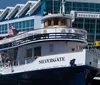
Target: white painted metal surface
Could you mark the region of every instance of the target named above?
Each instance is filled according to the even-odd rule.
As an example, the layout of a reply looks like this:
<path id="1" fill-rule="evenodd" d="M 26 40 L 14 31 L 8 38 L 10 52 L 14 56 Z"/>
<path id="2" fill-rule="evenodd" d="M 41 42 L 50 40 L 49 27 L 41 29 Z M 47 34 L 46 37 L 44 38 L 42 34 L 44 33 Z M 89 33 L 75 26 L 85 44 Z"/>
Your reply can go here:
<path id="1" fill-rule="evenodd" d="M 11 11 L 14 7 L 7 7 L 2 13 L 0 16 L 0 20 L 2 20 L 5 16 L 5 15 Z"/>
<path id="2" fill-rule="evenodd" d="M 70 60 L 75 58 L 76 60 L 75 64 L 77 64 L 77 66 L 84 65 L 85 65 L 85 51 L 83 51 L 81 52 L 71 53 L 59 54 L 48 56 L 50 55 L 46 56 L 43 56 L 38 58 L 33 62 L 29 64 L 22 65 L 18 66 L 13 66 L 14 72 L 13 73 L 23 72 L 28 71 L 40 70 L 47 69 L 55 68 L 64 67 L 70 67 Z M 6 67 L 4 68 L 3 69 L 3 74 L 7 74 L 12 73 L 11 71 L 11 67 Z M 48 60 L 53 59 L 57 59 L 58 58 L 62 58 L 62 59 L 58 61 L 52 62 L 48 61 L 50 62 L 45 62 L 45 60 L 50 59 Z"/>
<path id="3" fill-rule="evenodd" d="M 51 55 L 39 57 L 33 62 L 31 63 L 17 66 L 9 67 L 3 67 L 1 72 L 0 73 L 3 74 L 7 74 L 16 73 L 30 71 L 40 70 L 47 69 L 57 68 L 66 67 L 70 67 L 70 60 L 75 59 L 75 62 L 76 66 L 77 66 L 87 65 L 95 68 L 99 68 L 97 67 L 98 63 L 96 63 L 93 59 L 95 58 L 93 57 L 97 58 L 95 55 L 94 57 L 92 56 L 88 59 L 92 60 L 91 62 L 93 63 L 89 65 L 88 63 L 90 62 L 86 60 L 89 56 L 86 56 L 86 52 L 87 54 L 86 50 L 84 50 L 79 52 L 67 53 L 61 54 Z M 12 71 L 12 67 L 14 71 L 13 73 Z"/>
<path id="4" fill-rule="evenodd" d="M 32 5 L 33 6 L 38 2 L 34 1 L 29 1 L 24 5 L 26 6 L 22 6 L 24 7 L 17 13 L 15 17 L 20 17 L 29 7 L 30 9 Z"/>
<path id="5" fill-rule="evenodd" d="M 46 20 L 47 19 L 59 17 L 60 18 L 65 18 L 74 19 L 72 18 L 74 17 L 69 14 L 63 14 L 65 15 L 61 14 L 52 14 L 45 16 L 41 19 L 44 20 Z"/>
<path id="6" fill-rule="evenodd" d="M 41 4 L 41 0 L 38 0 L 38 2 L 30 8 L 26 14 L 27 16 L 28 14 L 31 15 Z"/>
<path id="7" fill-rule="evenodd" d="M 18 4 L 13 8 L 15 9 L 12 9 L 10 13 L 7 15 L 5 19 L 9 19 L 13 16 L 14 12 L 15 14 L 17 10 L 18 12 L 24 5 L 25 4 Z"/>

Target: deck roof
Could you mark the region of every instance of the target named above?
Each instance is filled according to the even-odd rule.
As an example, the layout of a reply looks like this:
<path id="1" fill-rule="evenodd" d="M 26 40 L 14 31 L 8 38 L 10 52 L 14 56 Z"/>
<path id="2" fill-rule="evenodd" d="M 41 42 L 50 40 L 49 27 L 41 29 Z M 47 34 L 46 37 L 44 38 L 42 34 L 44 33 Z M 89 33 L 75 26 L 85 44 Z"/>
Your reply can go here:
<path id="1" fill-rule="evenodd" d="M 20 11 L 19 9 L 19 11 L 16 15 L 15 17 L 19 17 L 29 8 L 36 4 L 36 2 L 32 1 L 28 1 L 25 5 L 25 7 L 24 5 Z"/>
<path id="2" fill-rule="evenodd" d="M 6 15 L 15 7 L 7 7 L 2 13 L 0 16 L 0 20 L 2 20 L 5 16 L 6 18 Z"/>
<path id="3" fill-rule="evenodd" d="M 6 19 L 10 19 L 14 14 L 24 6 L 24 4 L 17 4 L 6 17 Z"/>
<path id="4" fill-rule="evenodd" d="M 41 2 L 41 0 L 39 0 L 36 4 L 32 6 L 26 14 L 26 15 L 30 15 L 40 6 Z"/>

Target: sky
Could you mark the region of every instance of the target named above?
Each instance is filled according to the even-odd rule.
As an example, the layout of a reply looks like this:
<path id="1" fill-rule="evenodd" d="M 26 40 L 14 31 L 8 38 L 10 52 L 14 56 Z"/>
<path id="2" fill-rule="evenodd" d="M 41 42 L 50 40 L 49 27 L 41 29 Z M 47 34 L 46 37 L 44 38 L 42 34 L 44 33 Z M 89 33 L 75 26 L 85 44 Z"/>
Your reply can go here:
<path id="1" fill-rule="evenodd" d="M 16 5 L 17 4 L 24 4 L 29 0 L 0 0 L 0 9 L 4 9 L 9 6 L 11 7 Z"/>

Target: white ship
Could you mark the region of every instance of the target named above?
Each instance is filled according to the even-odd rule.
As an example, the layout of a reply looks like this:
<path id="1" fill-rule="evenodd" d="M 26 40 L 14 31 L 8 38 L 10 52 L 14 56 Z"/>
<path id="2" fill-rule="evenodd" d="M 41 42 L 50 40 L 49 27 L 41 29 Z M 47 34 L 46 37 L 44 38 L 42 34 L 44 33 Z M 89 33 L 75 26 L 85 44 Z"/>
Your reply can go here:
<path id="1" fill-rule="evenodd" d="M 44 28 L 33 30 L 19 34 L 16 35 L 8 38 L 2 39 L 0 42 L 0 67 L 0 84 L 3 85 L 41 85 L 39 84 L 46 85 L 90 85 L 90 84 L 95 76 L 97 76 L 99 69 L 99 54 L 92 52 L 95 50 L 89 50 L 85 49 L 85 46 L 87 46 L 87 33 L 85 30 L 81 29 L 73 28 L 72 25 L 72 19 L 73 19 L 72 15 L 68 14 L 64 14 L 64 1 L 62 0 L 61 12 L 58 14 L 49 14 L 42 17 L 41 22 L 41 26 Z"/>

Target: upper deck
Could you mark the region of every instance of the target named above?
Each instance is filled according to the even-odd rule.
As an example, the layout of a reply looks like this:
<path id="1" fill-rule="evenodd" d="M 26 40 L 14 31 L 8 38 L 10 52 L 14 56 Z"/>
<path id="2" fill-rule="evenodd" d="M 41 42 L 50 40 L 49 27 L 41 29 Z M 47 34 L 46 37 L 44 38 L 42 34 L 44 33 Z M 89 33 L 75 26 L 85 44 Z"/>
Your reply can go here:
<path id="1" fill-rule="evenodd" d="M 59 40 L 66 41 L 81 42 L 84 45 L 88 44 L 87 43 L 87 33 L 86 31 L 82 29 L 72 28 L 72 21 L 73 17 L 69 14 L 49 14 L 47 15 L 42 17 L 41 24 L 43 28 L 37 29 L 22 33 L 23 34 L 18 34 L 15 36 L 8 38 L 6 38 L 0 41 L 0 50 L 3 50 L 12 48 L 28 44 L 39 42 L 53 41 L 57 40 L 55 41 Z"/>
<path id="2" fill-rule="evenodd" d="M 0 50 L 3 50 L 16 47 L 28 44 L 39 42 L 49 41 L 56 40 L 62 40 L 66 41 L 81 42 L 87 44 L 87 32 L 84 30 L 72 28 L 66 28 L 68 29 L 64 28 L 50 28 L 46 29 L 39 29 L 30 31 L 14 36 L 15 37 L 6 38 L 0 41 Z"/>

